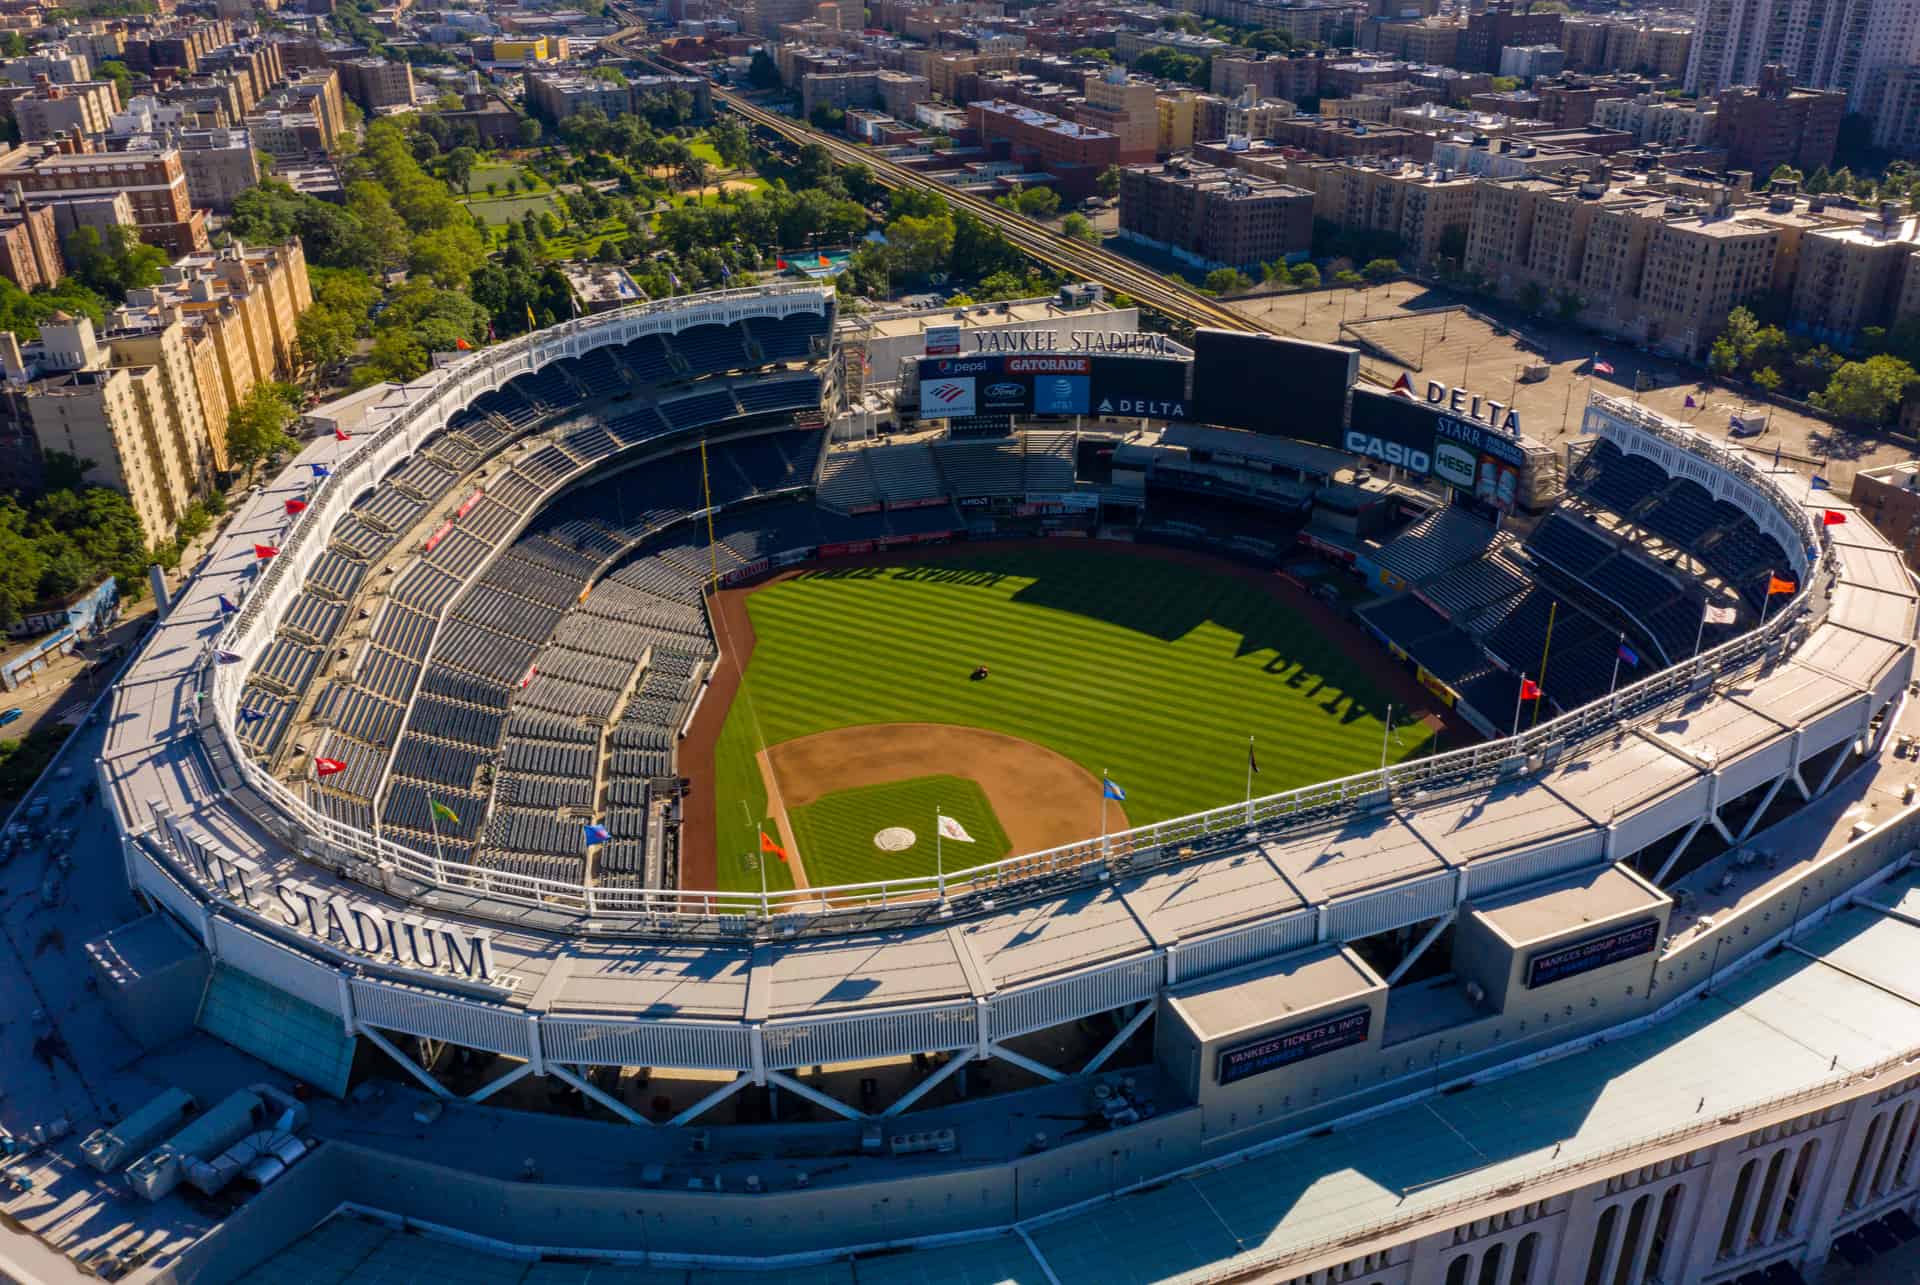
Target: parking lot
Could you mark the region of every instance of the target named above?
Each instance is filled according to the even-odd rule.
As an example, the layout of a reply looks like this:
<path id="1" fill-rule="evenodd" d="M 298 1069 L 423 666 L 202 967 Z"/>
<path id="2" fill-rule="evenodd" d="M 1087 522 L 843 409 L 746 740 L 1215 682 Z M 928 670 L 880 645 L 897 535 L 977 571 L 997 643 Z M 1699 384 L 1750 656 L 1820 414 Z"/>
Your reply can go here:
<path id="1" fill-rule="evenodd" d="M 1566 328 L 1529 322 L 1510 325 L 1467 310 L 1462 296 L 1405 280 L 1363 288 L 1258 296 L 1233 301 L 1235 307 L 1282 332 L 1319 341 L 1362 345 L 1364 370 L 1390 383 L 1406 371 L 1420 391 L 1429 379 L 1516 407 L 1525 434 L 1558 445 L 1578 435 L 1582 407 L 1590 390 L 1631 399 L 1716 437 L 1728 438 L 1731 416 L 1764 421 L 1765 430 L 1743 442 L 1748 451 L 1821 467 L 1838 494 L 1846 494 L 1857 469 L 1906 459 L 1914 452 L 1884 437 L 1838 430 L 1824 420 L 1760 402 L 1712 380 L 1705 371 Z M 1530 384 L 1522 378 L 1528 366 L 1546 365 L 1546 377 Z M 1611 374 L 1593 369 L 1595 355 Z"/>

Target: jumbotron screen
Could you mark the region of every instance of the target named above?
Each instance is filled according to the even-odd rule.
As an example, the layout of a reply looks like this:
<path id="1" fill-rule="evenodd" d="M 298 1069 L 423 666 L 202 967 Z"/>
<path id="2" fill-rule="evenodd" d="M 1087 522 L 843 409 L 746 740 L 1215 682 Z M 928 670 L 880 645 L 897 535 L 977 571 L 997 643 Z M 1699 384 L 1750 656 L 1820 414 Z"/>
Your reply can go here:
<path id="1" fill-rule="evenodd" d="M 1358 376 L 1358 350 L 1350 347 L 1203 327 L 1194 334 L 1194 420 L 1336 447 L 1342 447 L 1347 392 Z"/>

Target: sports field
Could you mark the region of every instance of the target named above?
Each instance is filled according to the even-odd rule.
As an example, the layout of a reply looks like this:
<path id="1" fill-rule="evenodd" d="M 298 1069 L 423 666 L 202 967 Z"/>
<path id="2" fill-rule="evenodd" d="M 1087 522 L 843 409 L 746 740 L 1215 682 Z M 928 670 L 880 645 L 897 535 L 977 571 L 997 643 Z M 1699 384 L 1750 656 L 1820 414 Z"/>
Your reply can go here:
<path id="1" fill-rule="evenodd" d="M 716 742 L 714 774 L 718 877 L 723 889 L 757 890 L 761 874 L 749 854 L 757 824 L 778 835 L 764 780 L 774 774 L 808 882 L 817 886 L 930 872 L 932 851 L 884 852 L 873 845 L 875 831 L 901 825 L 930 840 L 933 804 L 962 819 L 979 843 L 944 853 L 949 870 L 998 856 L 972 819 L 999 799 L 997 825 L 1021 852 L 1020 836 L 1036 834 L 1034 810 L 1078 839 L 1098 832 L 1103 772 L 1127 793 L 1108 818 L 1115 829 L 1236 802 L 1247 788 L 1248 737 L 1255 737 L 1260 794 L 1372 769 L 1380 760 L 1386 701 L 1353 630 L 1331 639 L 1312 623 L 1298 598 L 1276 596 L 1238 575 L 1116 549 L 1065 547 L 956 550 L 899 565 L 810 570 L 752 592 L 744 601 L 758 642 Z M 1423 752 L 1431 733 L 1402 707 L 1386 751 L 1391 762 Z M 978 781 L 986 798 L 942 803 L 943 776 Z M 768 887 L 790 887 L 789 868 L 770 860 Z M 1051 772 L 1037 798 L 1019 788 Z M 927 763 L 949 744 L 956 762 Z M 983 731 L 946 737 L 943 726 Z"/>

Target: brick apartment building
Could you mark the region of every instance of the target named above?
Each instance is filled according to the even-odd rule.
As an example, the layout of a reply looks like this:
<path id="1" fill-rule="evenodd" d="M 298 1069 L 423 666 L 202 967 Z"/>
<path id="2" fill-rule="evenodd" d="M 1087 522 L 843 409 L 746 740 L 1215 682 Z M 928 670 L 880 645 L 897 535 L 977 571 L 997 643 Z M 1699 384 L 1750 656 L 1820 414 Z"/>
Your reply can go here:
<path id="1" fill-rule="evenodd" d="M 1183 154 L 1157 166 L 1131 166 L 1121 170 L 1120 227 L 1122 235 L 1168 251 L 1182 259 L 1207 268 L 1226 266 L 1244 269 L 1306 253 L 1311 247 L 1315 196 L 1304 189 L 1228 167 L 1199 164 Z"/>
<path id="2" fill-rule="evenodd" d="M 1794 88 L 1785 69 L 1778 66 L 1763 67 L 1757 86 L 1729 88 L 1719 96 L 1716 117 L 1715 144 L 1728 150 L 1727 168 L 1748 171 L 1762 180 L 1783 163 L 1809 173 L 1832 163 L 1840 123 L 1846 112 L 1845 93 Z"/>
<path id="3" fill-rule="evenodd" d="M 1063 198 L 1078 200 L 1094 193 L 1097 177 L 1109 167 L 1118 163 L 1120 144 L 1115 134 L 998 99 L 971 103 L 967 108 L 969 121 L 984 146 L 1005 148 L 1010 158 L 1030 171 L 1053 174 Z"/>

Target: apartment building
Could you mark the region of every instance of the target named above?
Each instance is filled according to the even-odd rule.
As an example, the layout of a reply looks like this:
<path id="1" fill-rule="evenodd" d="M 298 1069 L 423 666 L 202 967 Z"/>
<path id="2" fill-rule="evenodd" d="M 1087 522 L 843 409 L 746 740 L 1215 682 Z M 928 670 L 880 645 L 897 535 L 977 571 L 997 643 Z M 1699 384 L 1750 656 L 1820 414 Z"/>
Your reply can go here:
<path id="1" fill-rule="evenodd" d="M 1713 104 L 1669 100 L 1665 96 L 1648 93 L 1626 98 L 1611 98 L 1595 104 L 1593 125 L 1632 133 L 1641 144 L 1654 143 L 1673 148 L 1690 149 L 1712 145 L 1717 123 L 1717 107 Z"/>
<path id="2" fill-rule="evenodd" d="M 1156 156 L 1159 128 L 1156 85 L 1149 79 L 1129 76 L 1123 69 L 1114 68 L 1102 74 L 1088 75 L 1084 83 L 1085 103 L 1075 111 L 1075 118 L 1081 123 L 1113 134 L 1118 141 L 1117 164 L 1150 163 Z"/>
<path id="3" fill-rule="evenodd" d="M 632 110 L 631 87 L 569 69 L 528 69 L 523 72 L 526 106 L 535 114 L 557 123 L 590 108 L 596 108 L 610 117 Z"/>
<path id="4" fill-rule="evenodd" d="M 1244 93 L 1228 106 L 1225 113 L 1225 135 L 1252 138 L 1272 138 L 1281 123 L 1292 119 L 1299 114 L 1297 104 L 1281 99 L 1255 99 L 1248 93 Z"/>
<path id="5" fill-rule="evenodd" d="M 113 153 L 55 151 L 0 172 L 0 180 L 18 183 L 28 196 L 56 202 L 125 196 L 142 239 L 177 255 L 195 252 L 207 245 L 205 213 L 194 208 L 188 194 L 185 166 L 178 148 L 169 147 L 150 150 Z"/>
<path id="6" fill-rule="evenodd" d="M 1467 176 L 1444 174 L 1434 166 L 1396 160 L 1384 161 L 1362 160 L 1349 162 L 1307 162 L 1302 167 L 1313 169 L 1314 216 L 1350 227 L 1393 233 L 1401 239 L 1403 259 L 1423 266 L 1439 258 L 1450 234 L 1463 240 L 1472 220 L 1477 181 Z"/>
<path id="7" fill-rule="evenodd" d="M 112 81 L 91 81 L 72 84 L 60 84 L 42 80 L 29 92 L 13 97 L 10 105 L 22 141 L 31 142 L 70 136 L 76 131 L 85 136 L 103 135 L 120 106 L 117 86 Z"/>
<path id="8" fill-rule="evenodd" d="M 1373 47 L 1379 54 L 1413 63 L 1451 67 L 1457 60 L 1463 25 L 1449 18 L 1423 18 L 1418 20 L 1381 22 L 1378 26 Z"/>
<path id="9" fill-rule="evenodd" d="M 1686 76 L 1686 88 L 1706 98 L 1730 87 L 1757 84 L 1764 66 L 1780 65 L 1792 85 L 1844 93 L 1850 109 L 1872 114 L 1888 76 L 1920 62 L 1920 0 L 1700 0 L 1695 38 Z"/>
<path id="10" fill-rule="evenodd" d="M 1459 35 L 1455 64 L 1465 70 L 1497 72 L 1502 52 L 1508 46 L 1559 45 L 1562 14 L 1555 12 L 1534 13 L 1503 2 L 1469 14 L 1464 28 Z"/>
<path id="11" fill-rule="evenodd" d="M 340 75 L 342 92 L 369 113 L 375 113 L 387 108 L 411 106 L 414 100 L 414 83 L 410 64 L 376 57 L 343 59 L 333 65 Z"/>
<path id="12" fill-rule="evenodd" d="M 1119 138 L 1108 132 L 1002 100 L 976 101 L 967 106 L 969 122 L 984 145 L 1004 147 L 1010 158 L 1030 171 L 1052 174 L 1064 198 L 1078 200 L 1092 194 L 1098 176 L 1119 161 Z"/>
<path id="13" fill-rule="evenodd" d="M 0 210 L 0 274 L 27 292 L 56 283 L 65 274 L 54 208 L 46 204 L 30 204 L 17 194 L 11 209 Z"/>
<path id="14" fill-rule="evenodd" d="M 1373 156 L 1384 158 L 1401 157 L 1423 162 L 1432 158 L 1433 137 L 1391 127 L 1313 117 L 1296 117 L 1272 122 L 1270 137 L 1277 143 L 1299 148 L 1317 155 L 1338 158 Z"/>
<path id="15" fill-rule="evenodd" d="M 1322 71 L 1329 64 L 1327 59 L 1305 56 L 1269 56 L 1263 59 L 1224 54 L 1211 61 L 1209 89 L 1212 93 L 1232 97 L 1251 84 L 1262 97 L 1279 97 L 1294 101 L 1320 97 L 1322 90 Z"/>
<path id="16" fill-rule="evenodd" d="M 1728 88 L 1719 95 L 1714 142 L 1728 150 L 1728 168 L 1746 170 L 1764 179 L 1783 163 L 1810 172 L 1831 164 L 1837 146 L 1839 125 L 1847 109 L 1844 93 L 1794 88 L 1784 67 L 1771 65 L 1762 69 L 1757 85 Z"/>
<path id="17" fill-rule="evenodd" d="M 1882 74 L 1877 89 L 1872 119 L 1874 145 L 1903 157 L 1920 157 L 1920 65 L 1888 69 Z"/>
<path id="18" fill-rule="evenodd" d="M 172 136 L 179 148 L 186 174 L 189 197 L 195 207 L 224 213 L 232 210 L 235 198 L 258 185 L 262 174 L 250 132 L 245 127 L 179 131 Z"/>
<path id="19" fill-rule="evenodd" d="M 1663 77 L 1685 77 L 1694 37 L 1693 27 L 1673 22 L 1570 14 L 1563 18 L 1560 43 L 1567 55 L 1567 66 L 1572 70 L 1588 72 L 1630 71 Z"/>
<path id="20" fill-rule="evenodd" d="M 31 54 L 16 58 L 0 59 L 0 80 L 26 85 L 35 84 L 43 77 L 51 83 L 68 85 L 88 82 L 92 79 L 90 59 L 87 54 L 56 45 L 43 48 Z"/>
<path id="21" fill-rule="evenodd" d="M 1156 97 L 1156 155 L 1163 155 L 1191 148 L 1199 137 L 1221 137 L 1224 133 L 1197 134 L 1199 100 L 1204 96 L 1188 91 L 1161 91 Z"/>
<path id="22" fill-rule="evenodd" d="M 167 538 L 197 489 L 188 430 L 175 419 L 170 379 L 158 366 L 112 365 L 109 348 L 99 340 L 89 319 L 60 314 L 41 325 L 38 368 L 41 378 L 27 379 L 35 370 L 23 364 L 11 334 L 0 341 L 0 361 L 9 377 L 25 383 L 24 403 L 41 449 L 61 451 L 92 462 L 88 480 L 124 491 L 150 540 Z"/>
<path id="23" fill-rule="evenodd" d="M 1830 341 L 1849 342 L 1868 326 L 1887 326 L 1897 319 L 1896 309 L 1902 300 L 1914 254 L 1920 247 L 1920 220 L 1905 214 L 1899 204 L 1885 202 L 1873 215 L 1857 224 L 1828 227 L 1809 232 L 1800 242 L 1791 313 L 1795 323 Z"/>
<path id="24" fill-rule="evenodd" d="M 1315 196 L 1306 190 L 1229 167 L 1199 164 L 1182 154 L 1158 166 L 1130 166 L 1121 171 L 1119 227 L 1122 235 L 1172 253 L 1178 258 L 1204 268 L 1231 267 L 1253 271 L 1263 264 L 1305 254 L 1311 249 Z"/>

